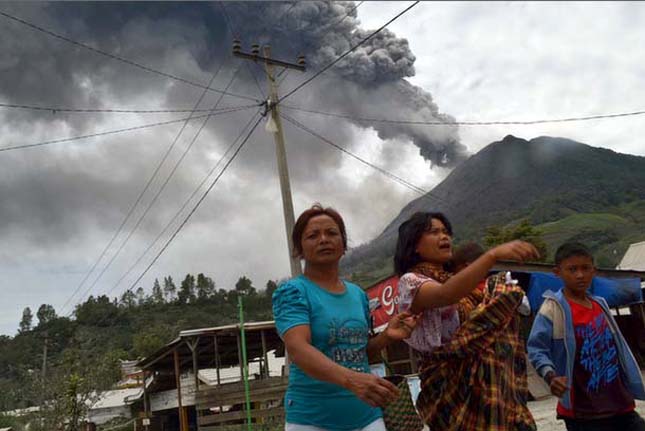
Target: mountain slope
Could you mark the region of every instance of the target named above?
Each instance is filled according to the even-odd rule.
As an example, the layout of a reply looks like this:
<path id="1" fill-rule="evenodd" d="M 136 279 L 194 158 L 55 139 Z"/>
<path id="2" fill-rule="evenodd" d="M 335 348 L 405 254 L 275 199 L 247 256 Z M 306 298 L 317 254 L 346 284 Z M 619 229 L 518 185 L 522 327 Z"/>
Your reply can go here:
<path id="1" fill-rule="evenodd" d="M 579 214 L 613 214 L 624 218 L 622 207 L 645 199 L 645 158 L 594 147 L 563 138 L 542 137 L 526 140 L 510 136 L 489 145 L 457 167 L 448 177 L 428 194 L 409 203 L 378 237 L 369 243 L 355 248 L 343 262 L 344 273 L 361 272 L 389 272 L 388 264 L 393 252 L 399 225 L 416 211 L 440 211 L 445 213 L 453 224 L 457 240 L 480 239 L 487 226 L 509 224 L 528 217 L 534 225 L 541 225 Z M 558 234 L 558 225 L 545 227 L 551 245 L 564 237 Z M 620 241 L 627 232 L 616 232 L 609 242 Z M 618 219 L 610 219 L 605 225 L 615 227 L 622 222 Z M 570 231 L 576 219 L 560 225 Z"/>

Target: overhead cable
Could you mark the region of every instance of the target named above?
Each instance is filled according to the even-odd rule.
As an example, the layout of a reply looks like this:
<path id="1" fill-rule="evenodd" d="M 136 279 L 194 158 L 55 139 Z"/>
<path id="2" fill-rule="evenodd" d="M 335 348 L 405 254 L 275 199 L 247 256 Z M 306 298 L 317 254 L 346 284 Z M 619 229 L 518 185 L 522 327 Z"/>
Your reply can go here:
<path id="1" fill-rule="evenodd" d="M 148 253 L 159 241 L 166 233 L 171 226 L 176 222 L 188 205 L 207 181 L 213 174 L 242 137 L 246 130 L 248 130 L 252 123 L 258 113 L 255 113 L 243 128 L 239 136 L 231 144 L 222 155 L 217 162 L 204 177 L 198 186 L 194 190 L 181 207 L 158 235 L 140 255 L 137 259 L 119 279 L 108 292 L 108 294 L 116 289 L 119 284 L 126 278 L 143 259 Z"/>
<path id="2" fill-rule="evenodd" d="M 533 120 L 520 121 L 514 120 L 490 121 L 418 121 L 394 119 L 360 117 L 344 113 L 337 113 L 314 110 L 286 104 L 282 104 L 280 108 L 315 114 L 347 119 L 359 122 L 377 122 L 395 124 L 418 125 L 441 126 L 479 126 L 502 125 L 529 125 L 586 121 L 644 115 L 645 110 L 619 113 L 601 114 L 595 115 Z"/>
<path id="3" fill-rule="evenodd" d="M 234 40 L 239 38 L 239 34 L 235 30 L 234 26 L 229 16 L 225 6 L 223 2 L 219 1 L 218 3 L 223 13 L 228 28 L 231 35 Z M 263 100 L 266 100 L 266 97 L 260 85 L 256 75 L 248 62 L 244 62 L 246 66 L 247 70 L 255 82 L 257 88 Z"/>
<path id="4" fill-rule="evenodd" d="M 158 199 L 162 192 L 163 192 L 187 154 L 194 144 L 212 115 L 205 117 L 200 127 L 184 150 L 181 156 L 176 162 L 162 184 L 139 217 L 137 221 L 112 257 L 87 290 L 89 293 L 120 254 Z M 176 135 L 172 143 L 158 164 L 156 169 L 133 207 L 136 206 L 148 189 L 154 179 L 157 175 L 183 133 L 188 123 L 186 121 Z M 239 67 L 238 67 L 227 85 L 226 90 L 232 85 L 239 72 Z M 200 105 L 207 92 L 205 89 L 195 104 L 195 108 Z M 222 63 L 212 77 L 209 86 L 222 69 Z M 222 93 L 214 105 L 213 109 L 217 108 L 224 95 Z"/>
<path id="5" fill-rule="evenodd" d="M 296 119 L 281 113 L 280 116 L 292 124 L 331 146 L 364 164 L 413 191 L 421 195 L 426 195 L 431 194 L 430 192 L 421 188 L 383 168 L 372 163 L 344 148 L 301 123 Z M 445 199 L 432 195 L 433 198 L 447 205 L 450 205 Z"/>
<path id="6" fill-rule="evenodd" d="M 176 113 L 187 113 L 192 112 L 197 113 L 202 112 L 215 113 L 219 110 L 207 109 L 195 109 L 195 110 L 187 108 L 178 109 L 127 109 L 95 108 L 76 108 L 30 105 L 20 104 L 0 103 L 0 108 L 22 109 L 26 110 L 45 111 L 53 113 L 51 114 L 64 113 L 116 113 L 139 114 Z M 257 102 L 256 104 L 229 107 L 220 109 L 221 110 L 227 110 L 233 108 L 248 108 L 258 106 Z"/>
<path id="7" fill-rule="evenodd" d="M 409 189 L 423 196 L 431 197 L 439 202 L 448 206 L 453 206 L 449 202 L 433 193 L 413 184 L 406 180 L 368 161 L 326 138 L 293 118 L 281 113 L 282 118 L 317 138 L 323 142 L 337 149 L 355 159 L 379 172 L 389 178 L 395 181 Z"/>
<path id="8" fill-rule="evenodd" d="M 248 109 L 258 105 L 251 105 L 249 106 L 223 109 L 214 113 L 195 116 L 160 122 L 152 123 L 126 128 L 95 133 L 91 134 L 65 138 L 30 144 L 17 145 L 4 147 L 0 147 L 0 152 L 45 146 L 50 145 L 86 139 L 109 135 L 150 128 L 193 120 L 210 116 L 235 112 Z"/>
<path id="9" fill-rule="evenodd" d="M 120 225 L 93 265 L 77 287 L 73 294 L 68 298 L 63 308 L 67 305 L 80 289 L 106 254 L 127 223 L 144 196 L 159 173 L 163 165 L 169 156 L 189 122 L 193 117 L 194 109 L 188 118 L 184 122 L 173 140 L 156 166 L 152 174 L 148 179 L 145 186 L 142 190 L 122 221 Z M 123 242 L 119 248 L 92 283 L 80 297 L 82 301 L 86 294 L 90 292 L 114 261 L 139 225 L 143 217 L 141 217 L 134 228 Z M 223 61 L 212 75 L 208 85 L 211 85 L 222 69 L 224 63 Z M 197 109 L 208 92 L 204 89 L 192 108 Z M 168 180 L 167 180 L 157 193 L 156 198 L 166 185 Z M 145 215 L 154 201 L 146 209 Z M 206 116 L 206 122 L 211 116 Z M 220 95 L 218 102 L 223 96 Z M 213 107 L 217 108 L 217 104 Z"/>
<path id="10" fill-rule="evenodd" d="M 381 27 L 370 34 L 338 57 L 333 61 L 309 78 L 305 80 L 279 99 L 276 103 L 280 103 L 308 84 L 340 61 L 384 29 L 418 4 L 421 1 L 416 1 L 387 22 Z"/>
<path id="11" fill-rule="evenodd" d="M 142 64 L 116 55 L 96 48 L 81 42 L 79 42 L 51 31 L 44 28 L 2 11 L 0 11 L 0 15 L 38 31 L 58 39 L 93 52 L 152 73 L 190 85 L 199 88 L 238 98 L 260 102 L 261 101 L 250 96 L 235 94 L 200 84 L 190 80 L 157 70 Z"/>
<path id="12" fill-rule="evenodd" d="M 192 216 L 225 172 L 244 146 L 262 120 L 262 117 L 259 117 L 250 130 L 223 168 L 210 185 L 192 209 L 155 257 L 137 279 L 131 284 L 130 289 L 132 289 L 145 275 L 176 237 L 181 230 L 188 222 Z"/>

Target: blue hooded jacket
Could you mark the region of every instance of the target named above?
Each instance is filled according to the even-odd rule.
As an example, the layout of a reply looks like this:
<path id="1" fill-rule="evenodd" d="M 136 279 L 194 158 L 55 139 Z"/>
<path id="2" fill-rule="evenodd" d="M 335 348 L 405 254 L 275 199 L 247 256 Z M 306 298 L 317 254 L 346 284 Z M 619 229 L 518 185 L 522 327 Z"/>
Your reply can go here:
<path id="1" fill-rule="evenodd" d="M 570 307 L 561 290 L 555 293 L 548 291 L 543 294 L 545 300 L 537 314 L 532 327 L 527 344 L 528 356 L 529 360 L 540 376 L 544 377 L 549 371 L 554 371 L 557 376 L 566 376 L 568 382 L 572 382 L 574 363 L 576 352 L 576 343 L 572 317 Z M 645 399 L 645 387 L 639 366 L 620 331 L 612 315 L 606 302 L 603 298 L 589 295 L 589 297 L 598 303 L 603 311 L 617 347 L 621 367 L 623 383 L 635 399 Z M 568 410 L 572 410 L 570 390 L 568 388 L 560 400 L 563 407 Z"/>

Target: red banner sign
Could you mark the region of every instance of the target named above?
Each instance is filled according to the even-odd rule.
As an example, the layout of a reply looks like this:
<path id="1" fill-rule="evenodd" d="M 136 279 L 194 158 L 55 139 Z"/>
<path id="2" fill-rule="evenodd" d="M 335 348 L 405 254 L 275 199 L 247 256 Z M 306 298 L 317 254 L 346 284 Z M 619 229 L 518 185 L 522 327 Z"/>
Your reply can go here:
<path id="1" fill-rule="evenodd" d="M 373 318 L 373 323 L 375 330 L 386 324 L 389 320 L 398 310 L 398 276 L 392 276 L 367 289 L 367 294 L 369 299 L 370 311 Z"/>

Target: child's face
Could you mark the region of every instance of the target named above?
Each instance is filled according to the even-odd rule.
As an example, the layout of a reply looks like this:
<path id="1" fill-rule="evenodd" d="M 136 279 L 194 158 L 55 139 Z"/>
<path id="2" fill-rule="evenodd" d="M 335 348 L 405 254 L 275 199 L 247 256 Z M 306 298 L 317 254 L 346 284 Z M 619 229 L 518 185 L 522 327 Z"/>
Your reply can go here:
<path id="1" fill-rule="evenodd" d="M 595 268 L 592 258 L 585 256 L 571 256 L 571 257 L 564 259 L 559 265 L 554 268 L 554 273 L 563 280 L 566 289 L 576 293 L 583 294 L 590 286 L 595 273 Z"/>

